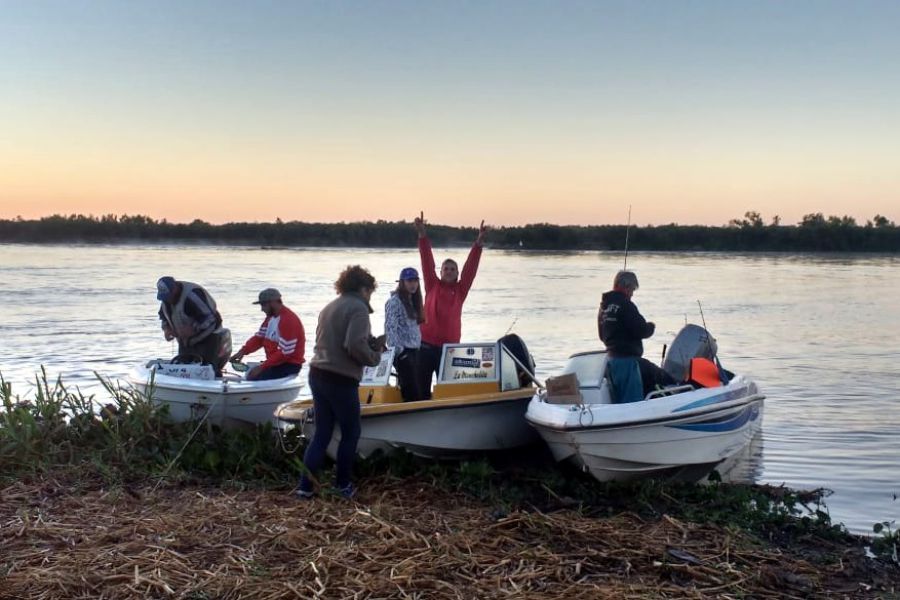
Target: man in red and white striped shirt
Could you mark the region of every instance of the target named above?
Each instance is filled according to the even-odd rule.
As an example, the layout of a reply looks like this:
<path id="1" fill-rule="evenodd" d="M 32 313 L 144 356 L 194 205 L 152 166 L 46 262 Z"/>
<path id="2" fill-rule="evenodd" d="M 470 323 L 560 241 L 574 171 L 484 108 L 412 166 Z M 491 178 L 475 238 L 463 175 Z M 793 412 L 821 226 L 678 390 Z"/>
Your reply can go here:
<path id="1" fill-rule="evenodd" d="M 281 378 L 298 374 L 304 362 L 305 332 L 299 317 L 282 303 L 280 291 L 272 288 L 267 288 L 259 293 L 259 299 L 253 304 L 259 304 L 266 317 L 259 329 L 232 358 L 233 361 L 239 361 L 247 354 L 253 353 L 261 347 L 265 349 L 266 358 L 264 362 L 250 370 L 246 378 L 250 380 L 264 380 Z"/>

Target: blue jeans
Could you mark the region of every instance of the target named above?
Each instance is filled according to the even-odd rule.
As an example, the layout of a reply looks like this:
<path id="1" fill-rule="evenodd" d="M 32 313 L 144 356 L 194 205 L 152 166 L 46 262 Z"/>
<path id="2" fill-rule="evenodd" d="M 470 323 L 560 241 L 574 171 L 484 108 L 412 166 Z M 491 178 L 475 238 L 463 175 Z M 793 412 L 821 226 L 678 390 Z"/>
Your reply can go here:
<path id="1" fill-rule="evenodd" d="M 301 365 L 290 363 L 284 363 L 264 369 L 255 377 L 251 380 L 257 381 L 277 379 L 299 374 L 303 365 Z"/>
<path id="2" fill-rule="evenodd" d="M 612 386 L 614 403 L 627 403 L 641 401 L 644 397 L 642 380 L 638 357 L 609 357 L 607 361 L 607 367 Z"/>
<path id="3" fill-rule="evenodd" d="M 358 393 L 358 381 L 329 372 L 310 368 L 309 381 L 313 396 L 315 431 L 313 438 L 304 455 L 304 463 L 309 473 L 316 477 L 322 467 L 327 448 L 331 440 L 335 423 L 340 427 L 341 437 L 337 451 L 335 486 L 340 489 L 348 486 L 351 482 L 352 468 L 361 431 L 360 408 Z M 313 491 L 313 483 L 305 473 L 300 481 L 300 489 L 304 491 Z"/>

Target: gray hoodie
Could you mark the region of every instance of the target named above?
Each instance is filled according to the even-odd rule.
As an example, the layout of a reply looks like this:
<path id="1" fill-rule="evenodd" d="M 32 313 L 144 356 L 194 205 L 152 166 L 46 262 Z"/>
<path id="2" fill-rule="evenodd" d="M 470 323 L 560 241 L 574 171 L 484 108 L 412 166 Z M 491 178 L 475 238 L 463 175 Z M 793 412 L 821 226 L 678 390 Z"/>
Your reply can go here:
<path id="1" fill-rule="evenodd" d="M 381 353 L 370 347 L 371 329 L 369 315 L 372 311 L 367 302 L 357 293 L 348 292 L 341 295 L 323 308 L 318 317 L 314 355 L 310 362 L 311 367 L 335 373 L 358 380 L 362 378 L 363 366 L 374 366 L 380 363 Z"/>

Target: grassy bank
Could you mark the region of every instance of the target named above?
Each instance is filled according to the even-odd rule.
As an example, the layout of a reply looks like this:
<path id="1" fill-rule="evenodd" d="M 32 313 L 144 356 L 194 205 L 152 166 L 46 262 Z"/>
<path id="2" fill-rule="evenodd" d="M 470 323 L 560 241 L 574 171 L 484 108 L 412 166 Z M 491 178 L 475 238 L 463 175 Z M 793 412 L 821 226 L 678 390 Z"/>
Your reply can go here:
<path id="1" fill-rule="evenodd" d="M 664 484 L 604 485 L 547 461 L 539 448 L 518 456 L 458 463 L 434 463 L 403 456 L 358 464 L 360 496 L 350 503 L 326 493 L 314 501 L 299 501 L 290 493 L 302 468 L 295 438 L 280 441 L 269 428 L 237 433 L 171 423 L 141 395 L 105 381 L 108 398 L 99 401 L 43 377 L 33 398 L 24 403 L 4 382 L 0 425 L 0 597 L 98 597 L 265 598 L 296 594 L 302 597 L 628 597 L 872 597 L 895 593 L 900 573 L 893 556 L 898 534 L 884 529 L 874 541 L 855 537 L 830 522 L 819 492 L 807 493 L 769 486 Z"/>

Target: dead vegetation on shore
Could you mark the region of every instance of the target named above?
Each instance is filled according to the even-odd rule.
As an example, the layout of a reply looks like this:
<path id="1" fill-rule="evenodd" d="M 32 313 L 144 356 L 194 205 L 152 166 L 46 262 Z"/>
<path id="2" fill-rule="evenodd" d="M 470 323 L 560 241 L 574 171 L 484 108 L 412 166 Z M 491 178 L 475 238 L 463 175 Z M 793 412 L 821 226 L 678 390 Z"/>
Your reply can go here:
<path id="1" fill-rule="evenodd" d="M 30 483 L 19 481 L 0 487 L 0 598 L 183 598 L 187 599 L 362 598 L 804 598 L 815 597 L 856 598 L 896 594 L 900 580 L 898 566 L 864 557 L 864 549 L 821 539 L 786 547 L 762 543 L 742 531 L 684 522 L 666 515 L 649 520 L 628 512 L 598 519 L 571 508 L 503 512 L 487 502 L 413 479 L 381 476 L 363 480 L 359 497 L 354 502 L 327 496 L 310 501 L 299 500 L 286 491 L 235 490 L 190 484 L 157 489 L 120 487 L 73 491 L 68 485 L 47 477 Z"/>

